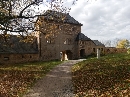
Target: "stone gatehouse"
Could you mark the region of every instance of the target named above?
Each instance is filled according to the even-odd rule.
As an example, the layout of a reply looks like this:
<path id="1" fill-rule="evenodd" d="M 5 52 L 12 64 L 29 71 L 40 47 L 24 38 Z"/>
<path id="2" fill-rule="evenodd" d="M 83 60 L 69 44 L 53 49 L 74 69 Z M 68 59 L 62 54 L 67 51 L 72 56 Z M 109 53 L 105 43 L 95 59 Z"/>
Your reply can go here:
<path id="1" fill-rule="evenodd" d="M 101 43 L 97 45 L 96 42 L 95 42 L 86 36 L 82 33 L 81 32 L 81 27 L 84 25 L 80 23 L 68 14 L 66 14 L 59 12 L 49 10 L 43 15 L 38 17 L 38 18 L 35 25 L 37 31 L 32 34 L 37 37 L 39 46 L 39 56 L 40 60 L 49 60 L 60 59 L 62 56 L 62 60 L 76 59 L 89 55 L 94 52 L 96 52 L 93 50 L 97 48 L 101 48 L 102 52 L 104 52 L 104 47 L 106 47 L 102 44 Z M 59 16 L 63 16 L 64 20 L 60 20 L 62 17 Z M 57 18 L 60 17 L 59 19 Z"/>
<path id="2" fill-rule="evenodd" d="M 55 20 L 54 17 L 57 18 L 59 16 L 63 16 L 62 13 L 54 11 L 47 11 L 43 16 L 39 16 L 37 21 L 36 24 L 36 28 L 37 32 L 34 32 L 34 35 L 37 37 L 39 46 L 39 58 L 42 60 L 49 60 L 60 59 L 61 57 L 61 52 L 62 54 L 63 61 L 66 58 L 70 59 L 74 59 L 79 58 L 78 49 L 78 45 L 76 39 L 78 33 L 81 33 L 81 28 L 82 24 L 77 21 L 72 17 L 68 14 L 67 13 L 64 20 L 64 24 L 62 20 Z M 50 17 L 52 18 L 49 18 Z"/>

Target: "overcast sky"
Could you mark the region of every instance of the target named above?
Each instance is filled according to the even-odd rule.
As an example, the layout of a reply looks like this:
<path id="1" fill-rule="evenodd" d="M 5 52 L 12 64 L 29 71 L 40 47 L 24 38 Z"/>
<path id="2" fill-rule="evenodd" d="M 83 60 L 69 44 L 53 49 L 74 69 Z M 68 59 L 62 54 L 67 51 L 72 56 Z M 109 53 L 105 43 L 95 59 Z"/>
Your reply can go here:
<path id="1" fill-rule="evenodd" d="M 90 38 L 94 40 L 112 40 L 116 38 L 125 39 L 130 39 L 130 0 L 88 0 L 78 0 L 76 4 L 76 5 L 71 6 L 71 8 L 70 15 L 83 24 L 82 29 L 82 33 L 83 33 Z M 67 6 L 71 4 L 70 1 L 72 0 L 68 0 L 65 5 Z"/>
<path id="2" fill-rule="evenodd" d="M 72 5 L 72 1 L 74 0 L 63 0 L 64 2 L 64 6 L 71 8 L 70 15 L 76 19 L 78 21 L 83 24 L 81 33 L 82 32 L 83 33 L 90 38 L 94 40 L 101 40 L 99 41 L 106 40 L 112 40 L 117 38 L 120 39 L 129 39 L 130 41 L 130 0 L 78 0 L 75 5 Z M 51 0 L 45 0 L 48 1 L 53 1 Z M 61 0 L 57 0 L 59 1 Z"/>

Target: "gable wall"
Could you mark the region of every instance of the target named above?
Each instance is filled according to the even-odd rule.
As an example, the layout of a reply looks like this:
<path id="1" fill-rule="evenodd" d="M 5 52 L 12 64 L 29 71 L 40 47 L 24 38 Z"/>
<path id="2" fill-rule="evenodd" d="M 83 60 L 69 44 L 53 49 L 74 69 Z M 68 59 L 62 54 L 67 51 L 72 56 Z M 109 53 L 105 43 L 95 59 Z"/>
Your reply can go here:
<path id="1" fill-rule="evenodd" d="M 86 56 L 92 54 L 93 50 L 93 49 L 95 46 L 95 44 L 91 41 L 81 41 L 80 39 L 79 44 L 79 50 L 84 49 L 85 49 L 85 54 Z"/>
<path id="2" fill-rule="evenodd" d="M 91 55 L 92 54 L 96 54 L 97 53 L 97 49 L 100 49 L 102 54 L 104 54 L 105 50 L 105 46 L 98 46 L 93 43 L 93 41 L 81 41 L 80 39 L 79 44 L 79 53 L 81 49 L 85 49 L 85 56 Z"/>

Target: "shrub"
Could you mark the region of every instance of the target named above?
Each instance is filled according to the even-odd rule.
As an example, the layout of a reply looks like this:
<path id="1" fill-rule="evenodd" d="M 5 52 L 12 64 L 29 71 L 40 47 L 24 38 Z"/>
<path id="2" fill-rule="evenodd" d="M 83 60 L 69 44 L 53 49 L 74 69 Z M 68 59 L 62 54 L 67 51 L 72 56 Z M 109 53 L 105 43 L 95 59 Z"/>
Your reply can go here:
<path id="1" fill-rule="evenodd" d="M 127 51 L 128 54 L 130 54 L 130 47 Z"/>

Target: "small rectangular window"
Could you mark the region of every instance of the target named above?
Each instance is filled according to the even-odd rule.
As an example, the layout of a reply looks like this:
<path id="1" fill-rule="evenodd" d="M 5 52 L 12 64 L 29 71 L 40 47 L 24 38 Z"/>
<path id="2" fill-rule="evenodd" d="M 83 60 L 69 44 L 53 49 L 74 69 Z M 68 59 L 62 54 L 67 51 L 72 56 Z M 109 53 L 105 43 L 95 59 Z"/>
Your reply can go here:
<path id="1" fill-rule="evenodd" d="M 30 57 L 31 58 L 32 58 L 31 54 Z"/>
<path id="2" fill-rule="evenodd" d="M 4 57 L 4 61 L 8 61 L 9 59 L 9 57 Z"/>
<path id="3" fill-rule="evenodd" d="M 76 28 L 72 27 L 71 31 L 75 31 L 75 29 Z"/>
<path id="4" fill-rule="evenodd" d="M 82 44 L 84 44 L 84 41 L 82 41 Z"/>
<path id="5" fill-rule="evenodd" d="M 64 44 L 67 44 L 65 39 Z"/>
<path id="6" fill-rule="evenodd" d="M 57 29 L 60 29 L 60 25 L 57 25 Z"/>
<path id="7" fill-rule="evenodd" d="M 24 55 L 22 55 L 22 58 L 24 58 Z"/>
<path id="8" fill-rule="evenodd" d="M 55 43 L 55 39 L 53 38 L 47 38 L 46 41 L 49 45 L 50 44 Z"/>
<path id="9" fill-rule="evenodd" d="M 101 51 L 103 51 L 103 48 L 101 48 Z"/>
<path id="10" fill-rule="evenodd" d="M 51 39 L 49 38 L 48 37 L 46 41 L 49 45 L 51 43 Z"/>

